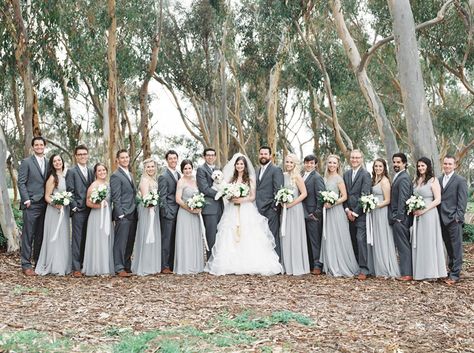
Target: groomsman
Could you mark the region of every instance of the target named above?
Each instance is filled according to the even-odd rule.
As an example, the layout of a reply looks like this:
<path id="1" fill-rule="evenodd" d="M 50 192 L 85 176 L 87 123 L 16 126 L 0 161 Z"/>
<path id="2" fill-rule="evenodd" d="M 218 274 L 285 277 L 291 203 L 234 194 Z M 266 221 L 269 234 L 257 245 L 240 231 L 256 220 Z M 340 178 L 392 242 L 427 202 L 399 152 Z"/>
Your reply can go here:
<path id="1" fill-rule="evenodd" d="M 399 253 L 401 278 L 397 278 L 402 281 L 409 281 L 413 279 L 412 274 L 412 257 L 409 228 L 411 219 L 406 212 L 406 202 L 411 196 L 413 192 L 413 187 L 411 179 L 406 171 L 407 163 L 407 158 L 405 154 L 401 153 L 395 153 L 392 158 L 393 168 L 396 173 L 392 183 L 390 203 L 388 207 L 388 219 L 393 231 L 394 241 Z"/>
<path id="2" fill-rule="evenodd" d="M 130 158 L 126 149 L 120 149 L 116 155 L 116 159 L 118 166 L 117 170 L 112 174 L 110 180 L 111 198 L 113 206 L 113 211 L 112 215 L 115 222 L 114 233 L 114 242 L 113 251 L 115 272 L 121 277 L 130 277 L 131 260 L 137 225 L 136 194 L 136 188 L 129 167 Z"/>
<path id="3" fill-rule="evenodd" d="M 178 154 L 173 150 L 169 150 L 165 155 L 167 166 L 162 174 L 158 177 L 158 185 L 161 203 L 160 214 L 162 241 L 162 274 L 171 274 L 173 268 L 175 244 L 176 219 L 179 206 L 176 202 L 176 186 L 180 176 L 176 169 L 178 161 Z"/>
<path id="4" fill-rule="evenodd" d="M 364 214 L 359 200 L 362 195 L 367 195 L 371 193 L 371 175 L 362 167 L 363 157 L 361 150 L 353 150 L 350 155 L 350 159 L 351 169 L 344 173 L 343 178 L 347 191 L 347 199 L 343 205 L 348 219 L 353 249 L 359 264 L 360 272 L 358 276 L 358 280 L 365 280 L 370 273 L 368 262 L 368 250 L 366 228 L 366 215 Z"/>
<path id="5" fill-rule="evenodd" d="M 307 192 L 307 197 L 302 201 L 304 209 L 306 230 L 308 244 L 310 264 L 311 273 L 315 275 L 320 275 L 323 267 L 320 259 L 322 228 L 322 210 L 323 204 L 320 198 L 320 192 L 325 190 L 325 186 L 324 181 L 320 174 L 315 170 L 317 162 L 317 158 L 313 155 L 309 155 L 304 158 L 304 171 L 303 178 Z"/>
<path id="6" fill-rule="evenodd" d="M 70 206 L 71 210 L 72 226 L 72 271 L 74 277 L 82 277 L 81 269 L 83 261 L 88 219 L 90 210 L 86 205 L 86 200 L 87 190 L 94 179 L 93 170 L 87 166 L 88 158 L 88 148 L 84 145 L 80 145 L 75 148 L 74 153 L 77 165 L 69 169 L 66 175 L 66 190 L 72 193 L 72 198 Z"/>
<path id="7" fill-rule="evenodd" d="M 48 162 L 44 155 L 46 141 L 43 137 L 39 136 L 32 139 L 31 144 L 34 154 L 22 160 L 19 169 L 18 184 L 21 200 L 20 207 L 23 211 L 23 225 L 21 241 L 21 262 L 22 272 L 28 276 L 34 276 L 35 272 L 32 268 L 31 257 L 33 252 L 33 258 L 35 263 L 37 262 L 42 243 L 43 237 L 44 219 L 46 208 L 46 203 L 44 197 L 44 190 L 45 180 L 48 168 Z"/>
<path id="8" fill-rule="evenodd" d="M 266 146 L 261 146 L 259 152 L 259 157 L 260 167 L 257 172 L 256 193 L 256 202 L 259 213 L 267 218 L 268 220 L 269 227 L 275 239 L 275 250 L 281 259 L 281 252 L 279 232 L 279 211 L 274 198 L 279 189 L 284 185 L 284 179 L 282 170 L 271 162 L 272 151 L 270 147 Z"/>
<path id="9" fill-rule="evenodd" d="M 217 230 L 217 226 L 221 218 L 223 205 L 222 202 L 222 198 L 216 201 L 214 198 L 217 192 L 216 190 L 212 189 L 213 181 L 212 174 L 215 169 L 216 153 L 215 149 L 211 148 L 206 148 L 203 153 L 205 161 L 206 162 L 197 168 L 196 177 L 197 184 L 199 191 L 205 195 L 206 204 L 202 211 L 202 214 L 206 230 L 206 237 L 209 248 L 207 255 L 209 259 L 211 252 L 213 245 L 214 247 Z"/>
<path id="10" fill-rule="evenodd" d="M 448 277 L 445 282 L 451 286 L 459 281 L 463 258 L 462 235 L 462 228 L 467 205 L 467 197 L 468 195 L 466 179 L 454 172 L 457 167 L 454 156 L 446 156 L 443 161 L 443 165 L 444 175 L 438 178 L 441 186 L 441 202 L 438 208 L 443 238 L 445 244 L 449 259 L 448 265 L 449 269 Z"/>

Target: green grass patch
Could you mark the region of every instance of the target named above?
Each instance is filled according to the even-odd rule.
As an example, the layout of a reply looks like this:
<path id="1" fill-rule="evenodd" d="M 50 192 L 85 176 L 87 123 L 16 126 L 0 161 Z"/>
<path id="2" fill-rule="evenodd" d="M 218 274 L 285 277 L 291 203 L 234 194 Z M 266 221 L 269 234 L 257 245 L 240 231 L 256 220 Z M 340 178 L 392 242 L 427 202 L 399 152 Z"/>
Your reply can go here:
<path id="1" fill-rule="evenodd" d="M 27 287 L 19 285 L 16 285 L 11 291 L 11 293 L 17 296 L 25 294 L 33 294 L 48 295 L 49 293 L 49 288 Z"/>
<path id="2" fill-rule="evenodd" d="M 0 351 L 11 352 L 17 352 L 40 353 L 46 352 L 50 353 L 61 352 L 66 352 L 70 350 L 72 346 L 71 342 L 66 338 L 53 339 L 46 334 L 33 330 L 28 330 L 26 331 L 22 331 L 6 333 L 0 333 Z"/>

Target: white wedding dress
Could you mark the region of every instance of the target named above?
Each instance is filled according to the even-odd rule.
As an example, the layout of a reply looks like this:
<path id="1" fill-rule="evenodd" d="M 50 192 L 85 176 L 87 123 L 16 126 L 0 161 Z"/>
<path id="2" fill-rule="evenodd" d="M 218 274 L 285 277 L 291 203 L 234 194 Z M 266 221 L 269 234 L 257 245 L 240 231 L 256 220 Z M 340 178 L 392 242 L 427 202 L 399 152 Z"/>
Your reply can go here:
<path id="1" fill-rule="evenodd" d="M 267 219 L 259 213 L 254 203 L 249 201 L 237 206 L 230 202 L 226 203 L 222 217 L 218 227 L 215 244 L 212 250 L 212 254 L 206 266 L 205 271 L 214 275 L 237 274 L 249 274 L 272 275 L 282 273 L 282 268 L 277 254 L 274 250 L 275 242 L 268 225 Z"/>

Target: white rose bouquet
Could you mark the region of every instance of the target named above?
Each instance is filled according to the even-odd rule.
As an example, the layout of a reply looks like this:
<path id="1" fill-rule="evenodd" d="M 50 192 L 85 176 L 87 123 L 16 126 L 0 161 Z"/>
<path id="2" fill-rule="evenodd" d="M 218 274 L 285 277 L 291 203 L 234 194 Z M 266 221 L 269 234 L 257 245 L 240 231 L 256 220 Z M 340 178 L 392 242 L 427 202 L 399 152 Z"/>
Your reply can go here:
<path id="1" fill-rule="evenodd" d="M 187 205 L 190 209 L 194 210 L 195 209 L 202 209 L 206 204 L 205 197 L 203 193 L 197 193 L 187 200 Z"/>
<path id="2" fill-rule="evenodd" d="M 160 200 L 160 197 L 158 192 L 155 188 L 154 190 L 149 191 L 146 195 L 141 198 L 141 201 L 144 207 L 153 207 L 158 205 Z"/>
<path id="3" fill-rule="evenodd" d="M 104 200 L 106 199 L 107 195 L 107 186 L 108 185 L 102 184 L 92 190 L 90 197 L 90 199 L 93 203 L 98 204 L 99 204 Z"/>
<path id="4" fill-rule="evenodd" d="M 57 192 L 52 195 L 52 202 L 54 205 L 58 205 L 67 206 L 70 204 L 72 197 L 72 193 L 67 191 L 63 191 L 61 192 Z"/>
<path id="5" fill-rule="evenodd" d="M 249 195 L 250 189 L 248 185 L 243 183 L 234 183 L 230 184 L 226 184 L 223 188 L 220 196 L 228 200 L 232 199 L 233 198 L 245 197 Z"/>
<path id="6" fill-rule="evenodd" d="M 285 187 L 281 187 L 275 195 L 276 205 L 283 204 L 291 203 L 294 199 L 293 193 L 294 195 L 294 193 L 292 189 Z"/>
<path id="7" fill-rule="evenodd" d="M 362 195 L 359 201 L 362 207 L 363 212 L 367 214 L 368 213 L 369 213 L 376 208 L 378 201 L 376 197 L 372 194 L 367 194 L 369 195 Z"/>
<path id="8" fill-rule="evenodd" d="M 406 202 L 407 214 L 409 214 L 417 210 L 421 210 L 425 208 L 426 208 L 426 204 L 422 196 L 414 194 Z"/>
<path id="9" fill-rule="evenodd" d="M 334 205 L 338 199 L 339 197 L 337 193 L 333 191 L 325 190 L 327 191 L 320 191 L 320 198 L 322 202 L 323 203 L 327 203 L 331 205 Z"/>

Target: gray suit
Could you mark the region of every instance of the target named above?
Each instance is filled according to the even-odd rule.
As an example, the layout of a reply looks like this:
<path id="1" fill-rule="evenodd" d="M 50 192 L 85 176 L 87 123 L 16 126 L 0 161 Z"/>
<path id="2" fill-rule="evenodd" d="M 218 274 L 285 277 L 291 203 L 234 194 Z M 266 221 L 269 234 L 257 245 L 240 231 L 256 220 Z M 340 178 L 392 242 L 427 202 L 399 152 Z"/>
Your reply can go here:
<path id="1" fill-rule="evenodd" d="M 388 220 L 393 230 L 394 241 L 399 253 L 400 263 L 400 268 L 401 276 L 412 276 L 412 258 L 410 238 L 409 228 L 411 224 L 412 219 L 406 212 L 406 201 L 410 198 L 413 193 L 413 186 L 408 174 L 405 170 L 400 173 L 393 182 L 391 190 L 391 200 L 388 206 Z"/>
<path id="2" fill-rule="evenodd" d="M 42 244 L 45 212 L 46 208 L 46 203 L 44 199 L 45 185 L 45 180 L 48 168 L 48 162 L 44 156 L 44 173 L 42 173 L 36 157 L 34 155 L 24 159 L 20 165 L 18 179 L 18 184 L 21 200 L 20 208 L 23 210 L 23 225 L 21 241 L 21 265 L 24 270 L 32 267 L 31 260 L 32 251 L 34 261 L 37 262 Z M 30 207 L 26 208 L 24 201 L 30 200 Z"/>
<path id="3" fill-rule="evenodd" d="M 93 170 L 88 167 L 87 170 L 87 179 L 83 174 L 78 165 L 68 170 L 66 177 L 66 187 L 67 191 L 71 192 L 73 196 L 70 204 L 72 223 L 72 241 L 71 245 L 72 249 L 72 271 L 80 271 L 82 267 L 85 245 L 87 229 L 87 223 L 90 211 L 90 210 L 86 205 L 87 190 L 93 181 L 94 177 Z"/>
<path id="4" fill-rule="evenodd" d="M 368 250 L 366 230 L 366 218 L 359 200 L 362 195 L 367 195 L 371 193 L 371 178 L 369 173 L 364 168 L 360 167 L 355 176 L 354 181 L 352 181 L 352 177 L 353 169 L 349 170 L 344 173 L 343 178 L 347 192 L 347 200 L 343 203 L 344 209 L 348 209 L 359 215 L 353 222 L 349 222 L 349 226 L 354 253 L 358 262 L 361 273 L 366 275 L 370 273 L 368 263 Z"/>
<path id="5" fill-rule="evenodd" d="M 307 192 L 307 197 L 302 202 L 304 210 L 306 230 L 308 244 L 310 264 L 311 269 L 317 268 L 322 269 L 323 265 L 320 261 L 322 226 L 322 210 L 323 204 L 320 198 L 320 192 L 325 190 L 324 180 L 318 172 L 313 171 L 306 177 L 305 184 Z"/>
<path id="6" fill-rule="evenodd" d="M 279 189 L 284 185 L 284 178 L 281 168 L 274 166 L 270 161 L 260 179 L 261 168 L 257 171 L 256 192 L 256 202 L 259 213 L 267 218 L 268 220 L 269 227 L 275 239 L 275 250 L 281 259 L 281 252 L 279 232 L 279 208 L 274 204 L 276 203 L 274 198 Z"/>
<path id="7" fill-rule="evenodd" d="M 133 180 L 128 177 L 124 170 L 119 167 L 111 176 L 110 180 L 111 198 L 113 206 L 113 210 L 112 215 L 115 222 L 114 233 L 114 242 L 113 251 L 115 272 L 129 271 L 131 267 L 131 257 L 133 250 L 133 246 L 135 238 L 137 223 L 136 196 L 136 189 Z"/>
<path id="8" fill-rule="evenodd" d="M 214 198 L 217 192 L 216 190 L 212 189 L 213 180 L 212 177 L 212 171 L 206 163 L 205 163 L 197 168 L 196 177 L 197 184 L 199 191 L 205 195 L 206 204 L 202 211 L 202 214 L 206 230 L 206 237 L 209 248 L 211 250 L 214 245 L 217 231 L 217 226 L 222 215 L 223 206 L 222 199 L 216 201 Z M 208 251 L 207 255 L 208 259 L 212 251 Z"/>
<path id="9" fill-rule="evenodd" d="M 160 212 L 160 216 L 162 239 L 162 269 L 173 269 L 175 244 L 176 219 L 179 206 L 176 202 L 176 189 L 177 181 L 169 169 L 167 167 L 158 179 L 158 186 L 161 203 Z M 178 180 L 180 178 L 178 173 Z"/>
<path id="10" fill-rule="evenodd" d="M 462 228 L 467 205 L 467 197 L 468 195 L 466 179 L 454 172 L 446 185 L 443 189 L 443 175 L 439 179 L 441 187 L 441 202 L 438 208 L 441 224 L 443 238 L 449 258 L 448 268 L 449 266 L 449 278 L 456 281 L 459 280 L 462 267 L 463 256 L 462 237 Z"/>

